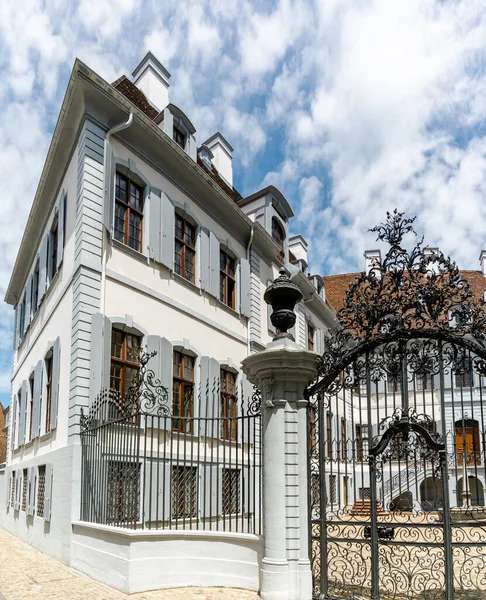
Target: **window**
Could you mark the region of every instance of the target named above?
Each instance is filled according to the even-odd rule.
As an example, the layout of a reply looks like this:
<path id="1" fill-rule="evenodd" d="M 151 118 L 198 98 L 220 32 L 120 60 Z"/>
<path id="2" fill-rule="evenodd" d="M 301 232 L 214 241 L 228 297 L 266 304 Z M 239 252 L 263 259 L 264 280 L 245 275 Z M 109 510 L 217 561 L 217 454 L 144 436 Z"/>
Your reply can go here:
<path id="1" fill-rule="evenodd" d="M 114 238 L 139 252 L 142 252 L 142 231 L 143 209 L 143 188 L 121 173 L 116 172 L 115 205 Z"/>
<path id="2" fill-rule="evenodd" d="M 222 508 L 225 515 L 238 513 L 240 505 L 240 469 L 223 469 L 223 495 Z"/>
<path id="3" fill-rule="evenodd" d="M 111 366 L 110 387 L 119 392 L 123 398 L 130 388 L 136 383 L 140 368 L 140 348 L 141 344 L 139 336 L 113 328 L 111 340 Z"/>
<path id="4" fill-rule="evenodd" d="M 237 440 L 237 403 L 236 374 L 225 369 L 221 369 L 220 375 L 221 381 L 221 438 L 227 440 Z"/>
<path id="5" fill-rule="evenodd" d="M 307 350 L 312 351 L 314 351 L 314 338 L 315 330 L 313 326 L 309 323 L 307 325 Z"/>
<path id="6" fill-rule="evenodd" d="M 366 460 L 368 453 L 368 425 L 360 424 L 356 424 L 356 456 L 358 461 Z"/>
<path id="7" fill-rule="evenodd" d="M 480 432 L 478 420 L 470 419 L 463 419 L 456 422 L 455 423 L 456 454 L 458 463 L 462 465 L 465 456 L 467 465 L 478 465 L 481 463 L 480 440 Z"/>
<path id="8" fill-rule="evenodd" d="M 459 388 L 472 387 L 473 385 L 473 374 L 469 357 L 462 357 L 456 361 L 455 368 L 455 386 Z"/>
<path id="9" fill-rule="evenodd" d="M 174 351 L 173 356 L 173 415 L 172 426 L 174 430 L 187 433 L 192 433 L 192 427 L 191 418 L 193 414 L 194 390 L 194 358 L 179 351 Z"/>
<path id="10" fill-rule="evenodd" d="M 50 431 L 51 406 L 52 402 L 52 385 L 53 363 L 53 357 L 51 352 L 50 356 L 46 357 L 45 362 L 46 374 L 47 378 L 46 385 L 46 419 L 45 430 L 46 432 Z"/>
<path id="11" fill-rule="evenodd" d="M 278 244 L 282 251 L 284 250 L 285 233 L 283 228 L 281 224 L 277 218 L 273 217 L 272 220 L 272 237 L 277 244 Z"/>
<path id="12" fill-rule="evenodd" d="M 181 148 L 185 149 L 186 141 L 186 136 L 178 127 L 174 125 L 173 130 L 173 139 Z"/>
<path id="13" fill-rule="evenodd" d="M 27 493 L 28 475 L 28 471 L 27 469 L 23 469 L 22 490 L 22 500 L 21 509 L 22 511 L 26 511 L 27 501 Z"/>
<path id="14" fill-rule="evenodd" d="M 195 259 L 196 231 L 196 227 L 176 213 L 175 218 L 175 272 L 191 282 L 195 283 Z"/>
<path id="15" fill-rule="evenodd" d="M 39 273 L 39 263 L 38 261 L 34 270 L 32 279 L 31 296 L 31 314 L 33 315 L 36 313 L 38 300 L 38 295 Z"/>
<path id="16" fill-rule="evenodd" d="M 399 393 L 401 390 L 401 380 L 399 375 L 392 374 L 388 374 L 388 392 L 393 393 Z"/>
<path id="17" fill-rule="evenodd" d="M 332 459 L 332 418 L 330 413 L 326 413 L 326 429 L 327 451 L 327 457 Z"/>
<path id="18" fill-rule="evenodd" d="M 197 467 L 172 466 L 172 518 L 183 518 L 196 516 L 196 491 Z"/>
<path id="19" fill-rule="evenodd" d="M 220 301 L 235 310 L 235 259 L 231 258 L 224 250 L 220 250 Z"/>
<path id="20" fill-rule="evenodd" d="M 38 467 L 38 478 L 37 501 L 37 509 L 36 511 L 38 516 L 43 517 L 44 515 L 45 486 L 46 474 L 46 467 L 47 466 L 43 465 Z"/>
<path id="21" fill-rule="evenodd" d="M 345 419 L 341 417 L 341 458 L 344 459 L 346 458 L 347 441 L 346 436 L 346 426 Z"/>
<path id="22" fill-rule="evenodd" d="M 10 506 L 13 508 L 15 503 L 15 499 L 16 481 L 16 471 L 12 471 L 11 488 L 10 502 Z"/>
<path id="23" fill-rule="evenodd" d="M 107 523 L 112 524 L 132 522 L 136 522 L 139 520 L 140 506 L 140 464 L 135 462 L 109 461 L 107 479 L 108 483 L 107 504 Z"/>
<path id="24" fill-rule="evenodd" d="M 432 376 L 430 373 L 422 372 L 418 372 L 416 375 L 416 390 L 421 391 L 432 390 L 433 384 Z"/>
<path id="25" fill-rule="evenodd" d="M 29 420 L 29 441 L 33 439 L 32 437 L 33 431 L 33 417 L 34 395 L 34 375 L 33 373 L 29 379 L 29 384 L 30 398 L 29 413 L 30 417 Z"/>
<path id="26" fill-rule="evenodd" d="M 52 280 L 57 271 L 57 257 L 58 235 L 58 221 L 56 220 L 53 226 L 49 240 L 49 250 L 48 248 L 49 256 L 50 271 L 49 274 L 49 282 Z"/>

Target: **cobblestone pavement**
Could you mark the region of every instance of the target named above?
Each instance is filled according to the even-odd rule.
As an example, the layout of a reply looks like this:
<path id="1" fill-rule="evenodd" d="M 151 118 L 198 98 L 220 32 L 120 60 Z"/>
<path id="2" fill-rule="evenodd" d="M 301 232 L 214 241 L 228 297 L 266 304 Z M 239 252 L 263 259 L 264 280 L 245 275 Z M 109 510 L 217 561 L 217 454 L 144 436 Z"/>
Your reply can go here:
<path id="1" fill-rule="evenodd" d="M 183 588 L 154 591 L 127 595 L 104 585 L 49 557 L 0 528 L 0 600 L 146 600 L 259 600 L 259 596 L 255 593 L 238 589 L 220 588 Z"/>

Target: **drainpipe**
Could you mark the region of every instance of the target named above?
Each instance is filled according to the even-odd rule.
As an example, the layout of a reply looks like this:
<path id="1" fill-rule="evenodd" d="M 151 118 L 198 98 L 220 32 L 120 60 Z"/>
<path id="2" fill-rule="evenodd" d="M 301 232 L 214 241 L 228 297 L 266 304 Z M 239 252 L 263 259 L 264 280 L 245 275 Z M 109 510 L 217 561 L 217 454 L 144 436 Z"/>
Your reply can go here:
<path id="1" fill-rule="evenodd" d="M 116 125 L 107 131 L 105 138 L 104 149 L 104 161 L 106 161 L 107 149 L 110 139 L 112 135 L 130 127 L 133 121 L 133 108 L 130 107 L 129 115 L 127 121 Z M 102 294 L 103 294 L 101 306 L 103 315 L 105 314 L 106 288 L 106 238 L 103 233 L 102 244 L 102 263 L 101 284 Z M 105 198 L 106 190 L 106 186 L 104 181 L 103 191 L 104 195 L 103 198 L 103 212 L 105 208 L 106 196 Z M 104 164 L 104 178 L 106 175 L 106 162 Z"/>
<path id="2" fill-rule="evenodd" d="M 254 225 L 252 222 L 251 226 L 249 242 L 248 242 L 246 250 L 246 257 L 248 261 L 249 263 L 250 261 L 250 252 L 253 241 L 254 233 Z M 251 315 L 248 320 L 247 341 L 247 355 L 250 356 L 250 325 Z"/>

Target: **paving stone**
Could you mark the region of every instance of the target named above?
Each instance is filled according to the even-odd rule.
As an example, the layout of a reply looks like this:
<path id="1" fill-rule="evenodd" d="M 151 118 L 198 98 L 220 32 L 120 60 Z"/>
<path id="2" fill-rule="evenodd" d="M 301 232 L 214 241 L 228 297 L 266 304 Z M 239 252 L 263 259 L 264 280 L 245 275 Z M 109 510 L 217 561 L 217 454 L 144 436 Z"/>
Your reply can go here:
<path id="1" fill-rule="evenodd" d="M 239 589 L 221 588 L 187 588 L 167 589 L 127 595 L 102 584 L 44 554 L 0 528 L 0 600 L 175 600 L 179 599 L 190 600 L 259 600 L 258 594 Z"/>

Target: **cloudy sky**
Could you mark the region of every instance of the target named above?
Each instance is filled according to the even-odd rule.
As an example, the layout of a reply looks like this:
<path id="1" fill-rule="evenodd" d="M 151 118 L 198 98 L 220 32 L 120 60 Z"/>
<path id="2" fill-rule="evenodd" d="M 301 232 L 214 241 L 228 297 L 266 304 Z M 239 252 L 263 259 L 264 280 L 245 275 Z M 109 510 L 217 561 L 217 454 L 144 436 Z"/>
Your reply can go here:
<path id="1" fill-rule="evenodd" d="M 171 100 L 181 107 L 195 124 L 200 142 L 219 128 L 234 147 L 235 186 L 245 196 L 272 182 L 284 193 L 294 208 L 293 233 L 302 233 L 310 243 L 311 270 L 328 274 L 363 268 L 363 251 L 375 245 L 367 229 L 382 220 L 386 210 L 397 207 L 417 216 L 417 229 L 425 234 L 427 242 L 452 255 L 463 268 L 477 268 L 479 251 L 486 246 L 486 6 L 483 0 L 253 0 L 163 0 L 42 0 L 1 0 L 0 5 L 0 183 L 1 187 L 0 294 L 4 295 L 74 59 L 78 57 L 110 82 L 122 74 L 129 74 L 149 48 L 171 72 Z M 0 400 L 8 403 L 13 314 L 11 307 L 0 305 Z"/>

